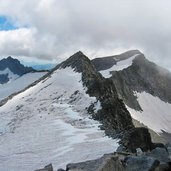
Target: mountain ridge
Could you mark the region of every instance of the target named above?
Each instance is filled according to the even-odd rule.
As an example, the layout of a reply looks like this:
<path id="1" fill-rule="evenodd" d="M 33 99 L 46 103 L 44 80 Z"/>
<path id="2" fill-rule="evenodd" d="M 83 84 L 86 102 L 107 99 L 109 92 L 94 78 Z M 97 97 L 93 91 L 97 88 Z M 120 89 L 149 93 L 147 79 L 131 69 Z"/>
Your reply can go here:
<path id="1" fill-rule="evenodd" d="M 4 84 L 12 80 L 14 80 L 19 77 L 27 73 L 31 72 L 35 72 L 37 70 L 34 70 L 34 69 L 30 67 L 26 67 L 20 63 L 21 62 L 17 59 L 15 59 L 10 56 L 1 60 L 0 61 L 0 84 Z"/>

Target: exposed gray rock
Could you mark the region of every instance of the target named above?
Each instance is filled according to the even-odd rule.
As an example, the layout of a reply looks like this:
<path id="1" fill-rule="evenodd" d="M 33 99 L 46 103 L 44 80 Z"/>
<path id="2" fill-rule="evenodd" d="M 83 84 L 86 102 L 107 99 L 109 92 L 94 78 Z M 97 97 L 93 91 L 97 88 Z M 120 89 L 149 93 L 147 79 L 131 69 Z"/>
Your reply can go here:
<path id="1" fill-rule="evenodd" d="M 171 73 L 165 69 L 156 65 L 156 64 L 147 60 L 143 54 L 142 54 L 138 56 L 133 60 L 133 64 L 129 67 L 121 71 L 116 71 L 112 72 L 112 76 L 111 78 L 114 83 L 116 87 L 117 91 L 123 99 L 126 104 L 131 107 L 137 110 L 141 110 L 141 108 L 138 102 L 136 97 L 133 92 L 135 91 L 140 92 L 144 91 L 151 94 L 151 95 L 159 97 L 163 101 L 171 103 L 171 95 L 170 97 L 171 91 Z"/>
<path id="2" fill-rule="evenodd" d="M 153 149 L 151 152 L 146 154 L 147 155 L 154 158 L 158 160 L 162 163 L 165 163 L 170 161 L 169 158 L 169 154 L 166 150 L 165 148 L 161 148 L 157 147 L 158 148 Z"/>
<path id="3" fill-rule="evenodd" d="M 124 168 L 120 160 L 119 161 L 119 157 L 111 154 L 107 154 L 109 155 L 104 155 L 103 157 L 96 160 L 87 161 L 85 162 L 75 164 L 71 164 L 67 165 L 67 169 L 65 170 L 70 171 L 116 171 L 114 170 L 119 171 L 124 171 Z"/>
<path id="4" fill-rule="evenodd" d="M 147 128 L 134 128 L 130 130 L 126 133 L 125 133 L 123 138 L 121 139 L 120 144 L 121 144 L 125 147 L 126 151 L 134 153 L 136 153 L 136 149 L 139 148 L 141 148 L 143 152 L 150 150 L 152 150 L 153 146 L 153 142 L 152 144 L 150 133 L 149 133 Z"/>
<path id="5" fill-rule="evenodd" d="M 127 158 L 126 156 L 124 163 L 125 161 L 125 170 L 128 171 L 151 171 L 158 167 L 160 163 L 159 161 L 151 157 L 143 156 L 139 157 L 141 156 L 128 156 Z"/>
<path id="6" fill-rule="evenodd" d="M 119 99 L 115 86 L 111 80 L 103 78 L 101 74 L 97 72 L 97 71 L 88 58 L 81 52 L 77 52 L 77 53 L 73 55 L 65 61 L 60 64 L 56 67 L 56 69 L 60 68 L 71 67 L 77 72 L 83 73 L 82 74 L 82 79 L 83 85 L 87 88 L 87 92 L 85 92 L 91 96 L 96 97 L 101 103 L 102 108 L 98 112 L 94 112 L 94 104 L 91 105 L 88 110 L 90 114 L 92 114 L 93 118 L 101 122 L 102 124 L 101 130 L 102 129 L 104 129 L 106 134 L 110 136 L 116 136 L 116 133 L 120 133 L 130 129 L 134 127 L 132 121 L 132 119 L 122 100 L 120 99 Z"/>
<path id="7" fill-rule="evenodd" d="M 141 52 L 137 50 L 131 50 L 126 52 L 125 52 L 121 54 L 117 55 L 104 57 L 96 58 L 92 60 L 92 63 L 98 71 L 105 70 L 110 68 L 114 65 L 119 61 L 125 60 L 131 57 L 136 54 L 141 54 Z"/>
<path id="8" fill-rule="evenodd" d="M 46 166 L 42 169 L 34 170 L 37 171 L 53 171 L 53 167 L 52 164 L 50 164 Z"/>

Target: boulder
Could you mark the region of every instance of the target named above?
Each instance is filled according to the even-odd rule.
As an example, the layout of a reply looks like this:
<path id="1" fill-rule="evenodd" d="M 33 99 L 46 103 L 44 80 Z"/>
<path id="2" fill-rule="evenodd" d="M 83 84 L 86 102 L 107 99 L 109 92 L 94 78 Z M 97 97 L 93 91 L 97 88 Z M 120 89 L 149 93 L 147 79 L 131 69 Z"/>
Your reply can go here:
<path id="1" fill-rule="evenodd" d="M 157 147 L 158 148 L 153 149 L 151 152 L 146 154 L 146 155 L 154 158 L 158 160 L 162 163 L 165 163 L 170 161 L 169 156 L 169 154 L 165 148 L 161 148 Z"/>
<path id="2" fill-rule="evenodd" d="M 98 159 L 84 162 L 73 164 L 69 164 L 67 165 L 67 169 L 65 170 L 70 171 L 116 171 L 114 170 L 119 171 L 124 171 L 124 168 L 120 160 L 119 161 L 119 157 L 112 154 L 108 154 Z"/>
<path id="3" fill-rule="evenodd" d="M 34 170 L 37 171 L 53 171 L 53 167 L 52 164 L 50 164 L 46 166 L 42 169 Z"/>
<path id="4" fill-rule="evenodd" d="M 127 158 L 126 156 L 124 161 L 125 167 L 125 171 L 152 171 L 159 166 L 160 162 L 157 160 L 151 157 L 145 156 L 128 156 Z"/>

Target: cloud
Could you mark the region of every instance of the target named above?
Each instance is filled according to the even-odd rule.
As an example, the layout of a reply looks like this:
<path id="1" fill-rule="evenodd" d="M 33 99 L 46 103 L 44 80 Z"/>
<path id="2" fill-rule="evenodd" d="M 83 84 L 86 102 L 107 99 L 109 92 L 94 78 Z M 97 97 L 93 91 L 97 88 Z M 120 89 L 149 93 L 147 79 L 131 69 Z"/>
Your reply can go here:
<path id="1" fill-rule="evenodd" d="M 21 55 L 31 57 L 35 57 L 43 59 L 65 58 L 78 50 L 81 50 L 91 57 L 109 55 L 129 49 L 140 49 L 152 60 L 170 69 L 171 63 L 170 57 L 171 51 L 170 44 L 171 46 L 171 10 L 170 12 L 171 2 L 168 0 L 163 1 L 159 0 L 145 0 L 141 1 L 133 0 L 88 0 L 84 1 L 76 0 L 47 0 L 15 0 L 15 3 L 10 0 L 0 0 L 0 15 L 4 15 L 9 17 L 19 29 L 10 31 L 11 32 L 3 31 L 0 32 L 0 55 L 8 54 L 11 55 Z"/>

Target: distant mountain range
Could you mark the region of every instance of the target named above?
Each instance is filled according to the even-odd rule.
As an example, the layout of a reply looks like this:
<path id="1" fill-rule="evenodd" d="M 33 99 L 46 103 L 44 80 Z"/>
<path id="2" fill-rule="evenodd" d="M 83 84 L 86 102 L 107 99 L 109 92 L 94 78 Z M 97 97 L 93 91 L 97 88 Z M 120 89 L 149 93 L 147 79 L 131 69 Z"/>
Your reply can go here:
<path id="1" fill-rule="evenodd" d="M 34 69 L 31 67 L 26 67 L 20 63 L 20 61 L 9 56 L 8 58 L 3 58 L 5 59 L 0 60 L 0 100 L 1 100 L 14 93 L 15 92 L 19 92 L 17 91 L 21 90 L 38 79 L 43 76 L 46 72 L 38 72 Z"/>
<path id="2" fill-rule="evenodd" d="M 18 77 L 23 75 L 24 74 L 31 72 L 32 72 L 36 71 L 31 67 L 26 67 L 20 63 L 17 59 L 15 59 L 10 56 L 7 58 L 3 58 L 5 59 L 0 60 L 0 84 L 6 83 L 12 79 L 14 79 Z"/>
<path id="3" fill-rule="evenodd" d="M 39 64 L 35 65 L 32 65 L 30 66 L 36 70 L 50 70 L 54 68 L 57 64 Z"/>

